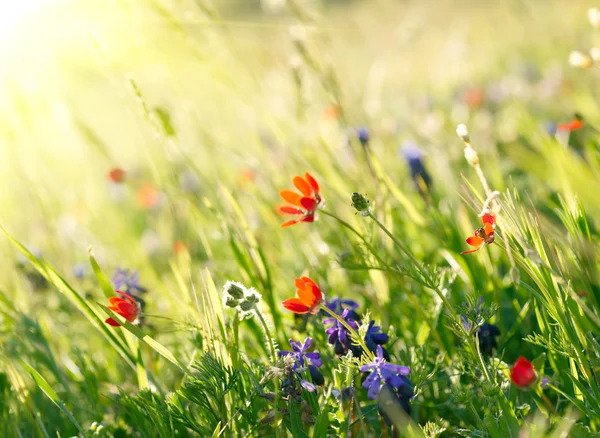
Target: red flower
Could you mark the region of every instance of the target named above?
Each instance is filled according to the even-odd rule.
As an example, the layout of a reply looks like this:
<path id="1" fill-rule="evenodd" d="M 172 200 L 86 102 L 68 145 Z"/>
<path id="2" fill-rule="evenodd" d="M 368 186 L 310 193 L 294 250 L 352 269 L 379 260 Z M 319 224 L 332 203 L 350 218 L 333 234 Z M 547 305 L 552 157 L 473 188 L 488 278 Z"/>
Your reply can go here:
<path id="1" fill-rule="evenodd" d="M 466 254 L 470 253 L 475 252 L 482 248 L 485 244 L 489 244 L 493 243 L 495 238 L 494 234 L 495 226 L 496 226 L 495 217 L 491 214 L 487 213 L 482 216 L 482 221 L 484 226 L 479 228 L 474 231 L 474 235 L 467 238 L 466 241 L 470 246 L 477 247 L 471 250 L 461 252 L 461 254 Z"/>
<path id="2" fill-rule="evenodd" d="M 126 172 L 123 169 L 119 168 L 114 168 L 109 171 L 109 172 L 107 176 L 110 181 L 116 183 L 120 183 L 124 181 Z"/>
<path id="3" fill-rule="evenodd" d="M 128 322 L 134 322 L 137 318 L 141 310 L 140 309 L 137 302 L 133 296 L 128 293 L 118 290 L 114 291 L 118 296 L 109 298 L 109 304 L 108 309 L 124 317 Z M 110 325 L 116 327 L 121 325 L 117 321 L 112 318 L 108 318 L 105 322 Z"/>
<path id="4" fill-rule="evenodd" d="M 138 193 L 138 197 L 139 201 L 143 208 L 147 209 L 151 209 L 155 207 L 160 201 L 161 194 L 156 187 L 151 184 L 145 184 L 139 189 Z"/>
<path id="5" fill-rule="evenodd" d="M 526 359 L 522 356 L 520 356 L 512 367 L 511 369 L 510 376 L 513 383 L 518 386 L 524 388 L 531 386 L 537 379 L 537 375 L 534 368 L 533 364 Z"/>
<path id="6" fill-rule="evenodd" d="M 574 131 L 583 128 L 584 124 L 581 120 L 577 119 L 573 119 L 573 120 L 567 123 L 562 123 L 557 125 L 557 130 L 562 131 Z"/>
<path id="7" fill-rule="evenodd" d="M 318 313 L 320 306 L 324 301 L 324 297 L 322 292 L 316 283 L 311 279 L 307 277 L 295 278 L 295 284 L 297 291 L 298 298 L 291 298 L 286 300 L 282 303 L 285 308 L 297 314 L 303 314 L 310 313 L 314 314 Z"/>
<path id="8" fill-rule="evenodd" d="M 282 228 L 290 226 L 300 222 L 314 222 L 316 209 L 323 200 L 319 192 L 319 185 L 315 179 L 307 172 L 304 178 L 297 176 L 293 179 L 294 186 L 302 193 L 300 194 L 288 189 L 280 191 L 281 198 L 291 205 L 283 205 L 278 208 L 278 212 L 283 215 L 293 215 L 297 217 L 286 222 L 281 225 Z"/>

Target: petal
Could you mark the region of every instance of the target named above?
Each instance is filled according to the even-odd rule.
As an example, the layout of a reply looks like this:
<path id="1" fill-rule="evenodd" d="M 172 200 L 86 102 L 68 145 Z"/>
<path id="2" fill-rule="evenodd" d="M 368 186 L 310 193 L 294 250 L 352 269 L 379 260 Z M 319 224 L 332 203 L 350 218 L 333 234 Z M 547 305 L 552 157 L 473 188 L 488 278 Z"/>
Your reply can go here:
<path id="1" fill-rule="evenodd" d="M 484 227 L 484 231 L 486 235 L 486 237 L 492 236 L 494 233 L 494 227 L 492 224 L 488 223 L 486 223 Z"/>
<path id="2" fill-rule="evenodd" d="M 316 390 L 316 386 L 312 383 L 307 381 L 308 380 L 301 380 L 301 385 L 305 390 L 309 392 L 313 392 Z"/>
<path id="3" fill-rule="evenodd" d="M 118 312 L 124 316 L 132 314 L 135 314 L 137 310 L 137 306 L 130 303 L 126 301 L 122 301 L 118 303 L 117 304 Z"/>
<path id="4" fill-rule="evenodd" d="M 285 222 L 280 225 L 280 228 L 284 228 L 297 224 L 299 221 L 297 219 L 293 219 Z"/>
<path id="5" fill-rule="evenodd" d="M 299 199 L 299 204 L 304 208 L 309 211 L 313 211 L 315 210 L 317 205 L 317 201 L 314 198 L 306 196 Z"/>
<path id="6" fill-rule="evenodd" d="M 315 193 L 318 194 L 320 193 L 320 188 L 318 183 L 307 171 L 305 174 L 305 177 L 308 182 L 312 188 Z"/>
<path id="7" fill-rule="evenodd" d="M 306 196 L 311 196 L 313 192 L 313 191 L 309 183 L 301 177 L 300 176 L 296 176 L 293 180 L 294 185 L 300 192 Z"/>
<path id="8" fill-rule="evenodd" d="M 119 302 L 123 301 L 123 299 L 119 297 L 111 297 L 108 299 L 111 306 L 116 306 Z"/>
<path id="9" fill-rule="evenodd" d="M 303 216 L 300 220 L 300 221 L 310 223 L 314 222 L 315 218 L 314 214 L 310 214 Z"/>
<path id="10" fill-rule="evenodd" d="M 304 214 L 304 211 L 298 208 L 291 206 L 284 205 L 278 207 L 277 210 L 279 214 L 286 215 L 300 215 Z"/>
<path id="11" fill-rule="evenodd" d="M 112 318 L 109 318 L 105 320 L 106 323 L 112 326 L 116 327 L 120 326 L 120 324 Z"/>
<path id="12" fill-rule="evenodd" d="M 304 351 L 308 349 L 312 343 L 312 338 L 308 337 L 307 337 L 302 345 L 302 351 Z"/>
<path id="13" fill-rule="evenodd" d="M 484 225 L 484 226 L 489 223 L 490 224 L 494 227 L 495 227 L 496 223 L 495 216 L 491 214 L 487 213 L 482 216 L 482 222 Z"/>
<path id="14" fill-rule="evenodd" d="M 466 243 L 470 245 L 471 246 L 477 247 L 482 245 L 484 242 L 484 238 L 483 238 L 476 236 L 472 236 L 466 239 Z"/>
<path id="15" fill-rule="evenodd" d="M 368 364 L 361 366 L 360 370 L 361 372 L 365 372 L 371 370 L 375 368 L 375 365 L 371 363 L 369 364 Z"/>
<path id="16" fill-rule="evenodd" d="M 469 254 L 477 251 L 481 249 L 483 245 L 479 247 L 471 250 L 461 252 L 460 254 Z"/>
<path id="17" fill-rule="evenodd" d="M 373 400 L 377 399 L 378 396 L 380 392 L 382 385 L 381 381 L 379 380 L 371 385 L 370 390 L 369 388 L 368 395 L 369 399 Z"/>
<path id="18" fill-rule="evenodd" d="M 280 195 L 282 199 L 291 204 L 300 206 L 299 201 L 302 197 L 301 195 L 293 191 L 286 189 L 280 191 Z"/>
<path id="19" fill-rule="evenodd" d="M 304 314 L 309 312 L 310 308 L 301 301 L 300 299 L 296 298 L 292 298 L 286 300 L 282 303 L 283 307 L 295 313 L 300 314 Z"/>
<path id="20" fill-rule="evenodd" d="M 378 371 L 372 371 L 362 384 L 362 386 L 365 390 L 375 383 L 375 382 L 380 380 L 379 376 L 377 372 Z M 363 369 L 366 371 L 369 365 L 364 365 L 366 366 L 361 367 L 361 371 L 364 372 Z"/>
<path id="21" fill-rule="evenodd" d="M 388 363 L 385 363 L 382 368 L 391 372 L 402 375 L 409 375 L 410 373 L 410 367 Z"/>

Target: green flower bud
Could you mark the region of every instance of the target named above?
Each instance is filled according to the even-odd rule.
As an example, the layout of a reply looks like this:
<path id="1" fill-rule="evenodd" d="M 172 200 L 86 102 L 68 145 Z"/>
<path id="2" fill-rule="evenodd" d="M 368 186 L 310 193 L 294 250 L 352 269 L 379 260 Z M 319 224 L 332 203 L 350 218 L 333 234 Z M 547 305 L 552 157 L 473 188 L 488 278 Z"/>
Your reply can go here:
<path id="1" fill-rule="evenodd" d="M 365 196 L 359 193 L 353 193 L 352 196 L 352 207 L 356 209 L 361 215 L 366 216 L 369 214 L 369 202 Z"/>
<path id="2" fill-rule="evenodd" d="M 244 297 L 245 291 L 245 287 L 239 283 L 230 281 L 229 281 L 225 284 L 224 289 L 225 293 L 230 294 L 233 298 L 237 299 L 241 299 Z"/>

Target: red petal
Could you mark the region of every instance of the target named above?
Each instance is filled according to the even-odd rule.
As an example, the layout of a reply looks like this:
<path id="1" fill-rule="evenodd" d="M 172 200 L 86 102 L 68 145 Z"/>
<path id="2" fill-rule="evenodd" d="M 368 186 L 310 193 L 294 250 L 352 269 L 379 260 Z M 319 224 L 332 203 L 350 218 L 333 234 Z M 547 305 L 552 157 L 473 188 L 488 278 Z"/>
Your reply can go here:
<path id="1" fill-rule="evenodd" d="M 292 298 L 284 301 L 282 304 L 285 308 L 295 313 L 300 314 L 304 314 L 309 312 L 310 308 L 304 304 L 303 304 L 301 300 L 297 298 Z"/>
<path id="2" fill-rule="evenodd" d="M 459 254 L 469 254 L 477 251 L 481 249 L 483 247 L 481 246 L 475 249 L 464 251 Z"/>
<path id="3" fill-rule="evenodd" d="M 105 320 L 106 323 L 112 326 L 116 327 L 120 326 L 120 324 L 112 318 L 109 318 Z"/>
<path id="4" fill-rule="evenodd" d="M 306 222 L 310 223 L 314 222 L 315 218 L 314 214 L 308 214 L 310 215 L 306 215 L 300 219 L 302 222 Z"/>
<path id="5" fill-rule="evenodd" d="M 480 237 L 474 236 L 472 236 L 468 238 L 467 237 L 466 242 L 470 245 L 476 247 L 476 246 L 480 246 L 484 243 L 484 239 Z"/>
<path id="6" fill-rule="evenodd" d="M 484 225 L 484 226 L 489 223 L 490 224 L 494 227 L 495 227 L 496 223 L 495 216 L 491 214 L 487 213 L 482 216 L 482 222 Z"/>
<path id="7" fill-rule="evenodd" d="M 319 194 L 320 192 L 320 188 L 318 183 L 307 171 L 305 174 L 305 177 L 308 182 L 312 188 L 314 192 L 314 193 Z"/>
<path id="8" fill-rule="evenodd" d="M 511 369 L 511 379 L 516 386 L 523 387 L 528 387 L 537 380 L 537 376 L 533 364 L 526 359 L 522 356 L 520 356 L 515 363 Z"/>
<path id="9" fill-rule="evenodd" d="M 280 214 L 295 215 L 301 215 L 305 212 L 304 211 L 298 208 L 290 206 L 280 206 L 279 208 L 278 206 L 278 211 Z"/>
<path id="10" fill-rule="evenodd" d="M 128 302 L 124 301 L 122 301 L 117 304 L 118 309 L 118 313 L 127 318 L 128 315 L 135 315 L 137 311 L 137 306 Z"/>
<path id="11" fill-rule="evenodd" d="M 300 206 L 299 201 L 302 196 L 299 194 L 290 190 L 286 189 L 280 191 L 280 195 L 282 199 L 291 204 Z"/>
<path id="12" fill-rule="evenodd" d="M 317 203 L 315 199 L 311 197 L 302 197 L 299 202 L 302 207 L 309 211 L 314 211 L 317 205 Z"/>
<path id="13" fill-rule="evenodd" d="M 297 177 L 294 177 L 293 182 L 294 186 L 302 193 L 306 196 L 308 196 L 312 195 L 313 191 L 309 183 L 299 176 L 295 176 Z"/>
<path id="14" fill-rule="evenodd" d="M 111 297 L 108 299 L 111 306 L 116 306 L 119 302 L 123 301 L 123 299 L 119 297 Z"/>
<path id="15" fill-rule="evenodd" d="M 280 225 L 281 228 L 285 228 L 296 224 L 299 222 L 298 219 L 294 219 L 287 221 Z"/>
<path id="16" fill-rule="evenodd" d="M 493 225 L 489 223 L 485 223 L 484 230 L 486 237 L 488 237 L 494 234 L 494 227 Z"/>

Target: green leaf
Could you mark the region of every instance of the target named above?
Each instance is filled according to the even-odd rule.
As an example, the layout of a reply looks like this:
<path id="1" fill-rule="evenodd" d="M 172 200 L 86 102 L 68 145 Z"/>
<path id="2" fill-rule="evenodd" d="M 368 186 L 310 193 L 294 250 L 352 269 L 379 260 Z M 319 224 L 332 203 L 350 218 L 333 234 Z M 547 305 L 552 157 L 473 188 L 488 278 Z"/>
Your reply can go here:
<path id="1" fill-rule="evenodd" d="M 318 437 L 326 437 L 329 426 L 329 409 L 326 404 L 321 410 L 319 417 L 318 417 L 314 427 L 314 431 L 313 436 Z"/>
<path id="2" fill-rule="evenodd" d="M 88 252 L 90 261 L 94 272 L 100 286 L 105 296 L 108 298 L 115 296 L 114 288 L 109 280 L 102 270 L 94 257 L 92 253 L 91 247 Z"/>
<path id="3" fill-rule="evenodd" d="M 21 360 L 21 363 L 26 370 L 33 378 L 37 385 L 52 402 L 59 408 L 84 436 L 88 436 L 86 433 L 73 415 L 67 408 L 64 403 L 50 385 L 40 373 L 27 363 Z"/>

